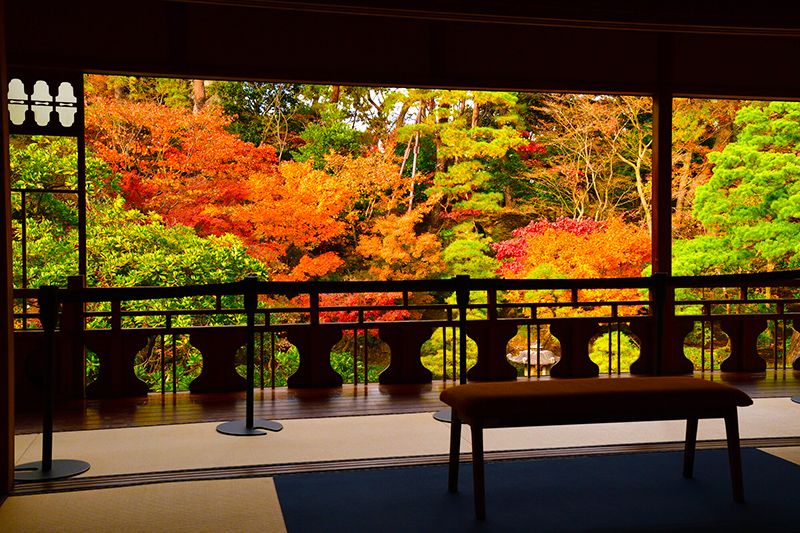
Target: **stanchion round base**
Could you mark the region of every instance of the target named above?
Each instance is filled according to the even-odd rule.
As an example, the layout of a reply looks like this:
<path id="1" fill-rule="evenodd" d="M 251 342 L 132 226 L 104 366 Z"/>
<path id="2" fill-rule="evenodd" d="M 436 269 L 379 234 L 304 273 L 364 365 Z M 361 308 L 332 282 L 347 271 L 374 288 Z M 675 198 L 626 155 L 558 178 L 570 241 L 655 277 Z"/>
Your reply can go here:
<path id="1" fill-rule="evenodd" d="M 445 423 L 451 423 L 452 417 L 452 413 L 451 409 L 444 409 L 437 412 L 433 414 L 433 418 L 438 421 Z"/>
<path id="2" fill-rule="evenodd" d="M 257 436 L 266 435 L 267 431 L 281 431 L 283 428 L 282 424 L 273 421 L 261 419 L 255 419 L 252 427 L 247 427 L 246 420 L 238 420 L 226 422 L 218 425 L 216 429 L 219 433 L 236 436 Z"/>
<path id="3" fill-rule="evenodd" d="M 42 470 L 42 461 L 36 461 L 16 466 L 14 477 L 15 481 L 24 482 L 29 482 L 55 480 L 69 478 L 85 472 L 90 469 L 90 464 L 84 461 L 78 460 L 60 459 L 58 460 L 52 460 L 50 469 L 46 471 Z"/>
<path id="4" fill-rule="evenodd" d="M 800 404 L 800 396 L 795 396 L 791 398 L 792 401 L 796 403 Z"/>

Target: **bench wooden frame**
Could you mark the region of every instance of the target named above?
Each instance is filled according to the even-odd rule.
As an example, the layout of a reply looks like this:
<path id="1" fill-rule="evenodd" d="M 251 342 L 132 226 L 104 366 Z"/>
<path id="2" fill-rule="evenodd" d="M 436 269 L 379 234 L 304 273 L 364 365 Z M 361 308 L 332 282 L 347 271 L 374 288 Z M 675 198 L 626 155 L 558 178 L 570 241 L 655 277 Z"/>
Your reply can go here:
<path id="1" fill-rule="evenodd" d="M 707 388 L 702 386 L 704 394 L 720 392 L 717 396 L 728 395 L 714 406 L 663 405 L 663 400 L 657 398 L 658 408 L 651 413 L 641 406 L 642 390 L 635 391 L 639 409 L 632 411 L 618 409 L 602 410 L 603 404 L 599 401 L 600 408 L 594 408 L 590 402 L 583 411 L 563 413 L 556 408 L 552 412 L 506 415 L 501 411 L 487 415 L 484 409 L 475 408 L 484 400 L 498 404 L 496 396 L 477 388 L 488 384 L 472 384 L 457 386 L 442 393 L 442 400 L 452 406 L 448 477 L 448 491 L 457 493 L 462 423 L 471 427 L 473 480 L 476 518 L 483 521 L 486 516 L 484 463 L 483 429 L 494 428 L 644 421 L 686 420 L 686 430 L 683 463 L 683 476 L 690 479 L 693 475 L 698 419 L 721 418 L 725 421 L 727 444 L 733 499 L 738 502 L 744 502 L 744 497 L 737 407 L 751 404 L 752 400 L 742 392 L 719 383 L 703 382 L 708 384 Z M 680 380 L 703 381 L 692 378 L 649 378 L 623 378 L 612 380 L 591 378 L 582 382 L 594 381 L 598 383 L 598 395 L 607 392 L 608 388 L 630 380 L 663 380 L 680 385 Z M 473 393 L 473 403 L 465 405 L 457 400 L 462 392 Z M 549 402 L 558 402 L 557 387 L 550 385 L 549 389 L 555 389 L 545 398 Z M 537 382 L 514 382 L 502 384 L 505 387 L 532 386 Z M 476 416 L 474 411 L 483 411 Z M 539 396 L 535 401 L 543 400 Z"/>

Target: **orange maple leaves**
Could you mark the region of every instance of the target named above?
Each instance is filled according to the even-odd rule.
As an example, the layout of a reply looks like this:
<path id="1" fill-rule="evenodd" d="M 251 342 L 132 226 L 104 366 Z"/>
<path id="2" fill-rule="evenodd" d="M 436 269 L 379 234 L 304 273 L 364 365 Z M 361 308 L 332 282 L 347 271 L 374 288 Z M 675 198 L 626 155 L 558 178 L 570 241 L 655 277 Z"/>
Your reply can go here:
<path id="1" fill-rule="evenodd" d="M 651 258 L 651 241 L 647 228 L 623 222 L 620 218 L 613 218 L 601 224 L 588 220 L 588 225 L 572 219 L 560 219 L 555 222 L 540 221 L 527 226 L 533 230 L 526 232 L 524 227 L 514 233 L 517 238 L 494 245 L 499 254 L 507 253 L 507 259 L 498 272 L 507 277 L 530 278 L 597 278 L 640 277 Z M 642 299 L 638 291 L 627 289 L 589 289 L 580 291 L 580 300 L 585 301 L 628 301 Z M 541 293 L 533 297 L 541 301 L 569 301 L 569 294 Z M 637 311 L 632 307 L 622 307 L 619 314 L 631 314 Z M 569 314 L 573 312 L 567 308 L 560 311 Z"/>
<path id="2" fill-rule="evenodd" d="M 256 147 L 225 131 L 230 120 L 211 104 L 198 114 L 181 108 L 168 108 L 154 103 L 95 97 L 87 109 L 87 138 L 89 145 L 119 176 L 122 193 L 130 208 L 158 213 L 170 225 L 181 224 L 194 228 L 200 235 L 234 233 L 243 240 L 253 255 L 278 272 L 287 270 L 286 257 L 291 252 L 298 269 L 298 277 L 319 276 L 336 269 L 343 261 L 330 251 L 311 256 L 317 247 L 341 235 L 346 226 L 339 218 L 351 201 L 352 193 L 337 185 L 333 176 L 311 169 L 302 163 L 286 163 L 279 165 L 273 148 L 267 145 Z"/>
<path id="3" fill-rule="evenodd" d="M 192 114 L 189 109 L 167 107 L 152 103 L 96 97 L 87 108 L 86 120 L 88 146 L 119 175 L 122 192 L 130 208 L 159 213 L 168 224 L 182 224 L 194 228 L 201 234 L 242 233 L 242 229 L 230 216 L 226 208 L 246 201 L 248 192 L 242 176 L 273 173 L 276 165 L 275 150 L 268 146 L 255 147 L 227 133 L 224 128 L 230 122 L 218 109 L 211 106 L 202 113 Z"/>
<path id="4" fill-rule="evenodd" d="M 119 176 L 119 186 L 129 208 L 159 213 L 168 225 L 180 224 L 192 227 L 200 235 L 233 233 L 247 245 L 250 254 L 265 263 L 273 273 L 273 279 L 304 280 L 326 276 L 344 265 L 343 255 L 348 246 L 354 246 L 358 236 L 397 206 L 406 192 L 399 167 L 391 150 L 375 151 L 358 158 L 331 153 L 326 158 L 326 166 L 322 171 L 305 162 L 278 161 L 274 149 L 267 145 L 255 146 L 226 131 L 231 119 L 214 105 L 207 105 L 199 114 L 185 108 L 166 107 L 158 104 L 96 95 L 91 98 L 86 117 L 88 146 Z"/>
<path id="5" fill-rule="evenodd" d="M 415 279 L 432 277 L 444 270 L 444 264 L 442 258 L 441 243 L 435 234 L 429 233 L 416 234 L 415 225 L 419 223 L 423 214 L 417 210 L 403 215 L 390 215 L 376 222 L 374 233 L 363 237 L 357 249 L 360 254 L 370 261 L 369 273 L 377 279 Z"/>

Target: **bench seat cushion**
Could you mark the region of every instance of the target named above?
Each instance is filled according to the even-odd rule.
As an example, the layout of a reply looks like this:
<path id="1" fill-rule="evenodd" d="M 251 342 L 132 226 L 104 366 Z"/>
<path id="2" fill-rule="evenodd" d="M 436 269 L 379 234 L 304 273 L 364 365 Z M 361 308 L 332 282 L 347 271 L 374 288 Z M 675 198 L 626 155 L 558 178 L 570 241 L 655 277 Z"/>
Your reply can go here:
<path id="1" fill-rule="evenodd" d="M 452 407 L 461 419 L 468 422 L 478 420 L 486 427 L 494 426 L 563 424 L 620 421 L 673 419 L 694 416 L 698 417 L 717 416 L 725 410 L 753 404 L 751 398 L 739 389 L 719 383 L 690 377 L 632 377 L 628 378 L 611 378 L 554 379 L 539 381 L 469 383 L 448 388 L 441 393 L 440 399 Z"/>

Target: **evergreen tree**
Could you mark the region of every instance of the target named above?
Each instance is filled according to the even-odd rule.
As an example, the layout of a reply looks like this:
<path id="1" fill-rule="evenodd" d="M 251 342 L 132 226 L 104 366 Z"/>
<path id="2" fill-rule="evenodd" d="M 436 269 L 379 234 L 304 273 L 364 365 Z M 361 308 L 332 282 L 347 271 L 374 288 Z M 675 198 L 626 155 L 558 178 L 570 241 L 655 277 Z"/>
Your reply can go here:
<path id="1" fill-rule="evenodd" d="M 800 154 L 800 103 L 772 102 L 768 104 L 756 104 L 741 108 L 735 121 L 741 129 L 736 140 L 719 152 L 708 154 L 715 166 L 710 181 L 697 189 L 694 207 L 695 216 L 705 229 L 707 234 L 675 245 L 675 271 L 681 274 L 704 274 L 767 271 L 800 268 Z"/>

